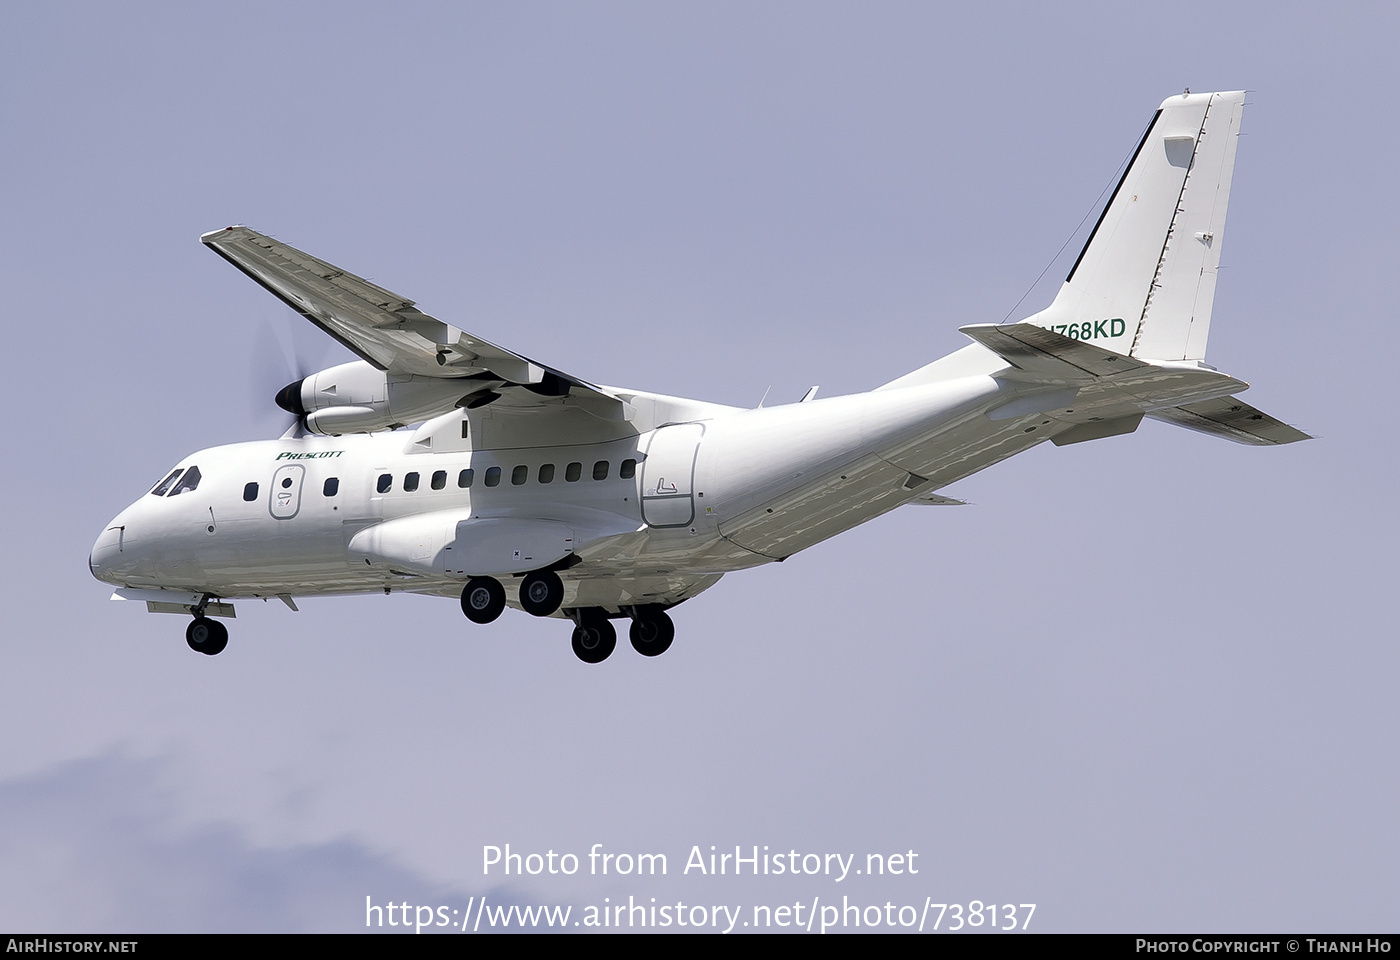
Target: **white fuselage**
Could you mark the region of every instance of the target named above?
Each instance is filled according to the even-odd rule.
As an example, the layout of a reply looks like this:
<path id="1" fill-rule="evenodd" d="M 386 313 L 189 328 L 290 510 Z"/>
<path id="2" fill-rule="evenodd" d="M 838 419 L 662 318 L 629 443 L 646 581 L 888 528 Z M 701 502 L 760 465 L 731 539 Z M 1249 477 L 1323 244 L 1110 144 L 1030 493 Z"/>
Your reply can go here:
<path id="1" fill-rule="evenodd" d="M 985 411 L 1008 402 L 1008 384 L 982 374 L 932 383 L 750 411 L 694 404 L 678 411 L 704 414 L 676 424 L 677 403 L 643 394 L 629 394 L 640 411 L 632 423 L 605 426 L 601 441 L 510 446 L 510 413 L 488 424 L 482 412 L 454 412 L 413 430 L 337 437 L 310 436 L 209 448 L 184 459 L 176 469 L 199 469 L 195 489 L 145 495 L 112 520 L 92 548 L 93 575 L 125 588 L 195 593 L 222 599 L 402 590 L 455 596 L 468 576 L 491 574 L 506 582 L 527 572 L 554 547 L 571 565 L 559 570 L 567 588 L 565 607 L 678 602 L 712 585 L 725 572 L 781 559 L 1040 441 L 1018 418 L 991 420 Z M 526 546 L 506 558 L 468 557 L 477 541 L 510 547 L 513 537 Z"/>
<path id="2" fill-rule="evenodd" d="M 870 393 L 747 410 L 624 391 L 631 418 L 611 423 L 562 405 L 558 416 L 512 412 L 508 405 L 448 413 L 411 430 L 336 437 L 310 436 L 211 448 L 187 457 L 177 468 L 200 470 L 196 489 L 143 497 L 112 520 L 93 546 L 90 563 L 96 577 L 134 591 L 165 590 L 222 599 L 402 590 L 455 597 L 471 576 L 494 576 L 509 588 L 532 569 L 556 568 L 565 584 L 564 608 L 673 605 L 708 588 L 727 572 L 782 559 L 1070 429 L 1120 414 L 1129 399 L 1140 409 L 1226 393 L 1240 383 L 1196 364 L 1156 365 L 1132 379 L 1066 386 L 1021 382 L 1002 359 L 975 344 Z"/>
<path id="3" fill-rule="evenodd" d="M 399 590 L 460 597 L 464 616 L 476 623 L 491 623 L 509 603 L 537 616 L 561 615 L 574 620 L 573 651 L 588 663 L 605 660 L 617 640 L 609 619 L 626 617 L 631 645 L 648 657 L 666 651 L 675 633 L 665 609 L 702 592 L 727 572 L 784 558 L 908 502 L 951 503 L 934 491 L 1048 439 L 1063 445 L 1128 434 L 1147 416 L 1242 443 L 1269 445 L 1305 440 L 1307 435 L 1237 399 L 1247 384 L 1214 370 L 1204 359 L 1244 93 L 1232 92 L 1175 96 L 1162 103 L 1052 304 L 1021 323 L 962 325 L 972 344 L 868 393 L 748 410 L 590 384 L 421 312 L 413 301 L 243 225 L 207 232 L 201 242 L 361 357 L 287 384 L 274 399 L 299 425 L 280 440 L 213 448 L 196 453 L 107 526 L 90 553 L 93 574 L 154 611 L 193 614 L 185 639 L 195 650 L 216 655 L 227 643 L 227 630 L 208 618 L 233 616 L 232 599 L 344 593 Z"/>

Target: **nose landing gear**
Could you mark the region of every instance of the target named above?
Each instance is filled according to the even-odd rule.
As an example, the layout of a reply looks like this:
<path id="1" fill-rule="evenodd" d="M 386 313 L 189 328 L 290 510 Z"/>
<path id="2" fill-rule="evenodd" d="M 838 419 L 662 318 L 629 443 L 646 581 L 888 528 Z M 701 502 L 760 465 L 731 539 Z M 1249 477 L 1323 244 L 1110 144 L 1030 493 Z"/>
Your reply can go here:
<path id="1" fill-rule="evenodd" d="M 191 649 L 203 654 L 212 656 L 220 653 L 226 648 L 228 641 L 228 632 L 226 627 L 217 621 L 200 615 L 196 617 L 188 626 L 186 632 L 187 644 Z"/>

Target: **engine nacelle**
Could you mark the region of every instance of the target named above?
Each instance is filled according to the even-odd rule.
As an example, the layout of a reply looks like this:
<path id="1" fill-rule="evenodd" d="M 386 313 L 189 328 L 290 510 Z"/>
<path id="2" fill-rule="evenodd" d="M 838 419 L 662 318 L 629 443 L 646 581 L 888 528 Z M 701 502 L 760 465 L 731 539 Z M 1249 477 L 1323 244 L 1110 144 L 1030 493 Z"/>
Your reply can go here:
<path id="1" fill-rule="evenodd" d="M 491 386 L 478 380 L 392 376 L 363 360 L 335 366 L 308 376 L 283 388 L 276 396 L 277 405 L 303 418 L 306 430 L 318 434 L 371 433 L 425 420 L 449 411 L 463 398 Z"/>
<path id="2" fill-rule="evenodd" d="M 309 433 L 338 436 L 349 433 L 371 433 L 392 428 L 397 425 L 383 410 L 368 406 L 334 406 L 313 412 L 304 417 L 303 426 Z"/>

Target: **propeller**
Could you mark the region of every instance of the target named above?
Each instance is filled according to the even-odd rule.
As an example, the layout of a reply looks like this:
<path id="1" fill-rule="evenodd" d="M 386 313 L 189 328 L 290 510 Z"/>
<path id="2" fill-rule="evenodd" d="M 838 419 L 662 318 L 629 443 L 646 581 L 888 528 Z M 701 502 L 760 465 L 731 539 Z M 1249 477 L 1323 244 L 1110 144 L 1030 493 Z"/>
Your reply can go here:
<path id="1" fill-rule="evenodd" d="M 284 410 L 298 417 L 304 416 L 307 412 L 301 398 L 301 393 L 304 380 L 304 376 L 285 386 L 277 392 L 274 399 L 276 404 Z"/>
<path id="2" fill-rule="evenodd" d="M 328 350 L 321 337 L 311 348 L 305 321 L 292 311 L 287 311 L 281 324 L 267 318 L 257 327 L 254 337 L 254 357 L 250 369 L 250 396 L 253 407 L 253 419 L 261 429 L 285 433 L 300 424 L 306 412 L 301 402 L 301 386 L 305 377 L 329 364 L 316 365 L 307 358 L 312 355 L 324 355 Z M 290 419 L 275 413 L 268 407 L 266 401 L 270 395 L 278 408 L 291 415 Z"/>

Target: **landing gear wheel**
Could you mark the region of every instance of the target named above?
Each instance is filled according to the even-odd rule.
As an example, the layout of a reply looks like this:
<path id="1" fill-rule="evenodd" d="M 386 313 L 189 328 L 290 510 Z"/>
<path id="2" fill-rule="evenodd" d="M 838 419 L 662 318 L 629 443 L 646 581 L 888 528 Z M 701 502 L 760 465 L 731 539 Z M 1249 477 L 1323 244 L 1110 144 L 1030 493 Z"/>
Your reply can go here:
<path id="1" fill-rule="evenodd" d="M 196 617 L 188 626 L 186 632 L 187 644 L 191 649 L 203 654 L 212 656 L 220 653 L 226 648 L 228 641 L 228 633 L 226 627 L 217 621 L 203 617 Z"/>
<path id="2" fill-rule="evenodd" d="M 466 617 L 474 623 L 487 624 L 498 618 L 505 608 L 506 601 L 504 587 L 493 577 L 478 577 L 470 580 L 463 589 L 461 597 L 461 607 Z"/>
<path id="3" fill-rule="evenodd" d="M 674 625 L 670 617 L 663 610 L 640 612 L 633 620 L 629 632 L 630 641 L 635 650 L 645 656 L 654 657 L 666 652 L 672 644 L 675 632 Z"/>
<path id="4" fill-rule="evenodd" d="M 600 614 L 582 616 L 572 635 L 572 648 L 576 656 L 586 663 L 599 663 L 605 660 L 613 651 L 616 645 L 616 632 L 609 620 Z"/>
<path id="5" fill-rule="evenodd" d="M 551 570 L 531 572 L 524 578 L 520 587 L 519 599 L 522 608 L 528 613 L 538 617 L 546 617 L 557 611 L 564 598 L 564 587 L 558 575 Z"/>

